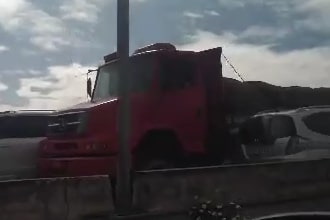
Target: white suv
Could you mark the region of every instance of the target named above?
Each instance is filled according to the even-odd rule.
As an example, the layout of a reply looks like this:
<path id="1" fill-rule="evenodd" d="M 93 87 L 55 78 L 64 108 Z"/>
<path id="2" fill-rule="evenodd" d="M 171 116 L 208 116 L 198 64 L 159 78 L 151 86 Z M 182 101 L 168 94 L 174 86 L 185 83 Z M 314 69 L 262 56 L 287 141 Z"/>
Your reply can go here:
<path id="1" fill-rule="evenodd" d="M 313 106 L 311 107 L 306 107 L 288 111 L 274 112 L 264 113 L 255 115 L 251 120 L 258 120 L 264 122 L 272 118 L 274 123 L 276 122 L 273 128 L 282 134 L 278 136 L 280 138 L 273 137 L 264 142 L 251 142 L 244 146 L 247 156 L 251 159 L 260 159 L 276 157 L 281 157 L 289 155 L 298 155 L 301 157 L 308 157 L 312 155 L 318 155 L 318 157 L 330 157 L 330 106 Z M 295 158 L 290 156 L 286 158 Z"/>
<path id="2" fill-rule="evenodd" d="M 40 141 L 44 139 L 46 135 L 47 126 L 50 114 L 53 111 L 9 111 L 5 112 L 0 112 L 0 180 L 23 178 L 34 178 L 37 174 L 37 165 L 38 149 Z"/>

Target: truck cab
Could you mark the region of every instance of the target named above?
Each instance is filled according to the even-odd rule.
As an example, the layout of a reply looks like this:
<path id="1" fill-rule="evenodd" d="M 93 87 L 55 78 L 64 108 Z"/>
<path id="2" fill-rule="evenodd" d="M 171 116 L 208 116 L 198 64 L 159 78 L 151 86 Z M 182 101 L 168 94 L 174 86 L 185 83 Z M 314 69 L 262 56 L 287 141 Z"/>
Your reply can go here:
<path id="1" fill-rule="evenodd" d="M 130 112 L 130 134 L 129 143 L 132 155 L 132 164 L 134 169 L 150 169 L 181 166 L 183 162 L 193 158 L 196 162 L 205 159 L 211 161 L 209 156 L 214 157 L 223 153 L 222 146 L 226 141 L 225 111 L 223 103 L 223 94 L 221 62 L 220 61 L 222 49 L 216 48 L 199 52 L 177 50 L 173 45 L 166 43 L 159 43 L 139 49 L 129 58 L 129 62 Z M 118 87 L 119 83 L 118 60 L 116 53 L 104 56 L 105 64 L 98 68 L 96 79 L 90 102 L 80 104 L 58 111 L 53 115 L 48 127 L 47 139 L 40 144 L 39 169 L 41 177 L 58 176 L 73 176 L 107 174 L 114 174 L 116 170 L 116 158 L 118 151 L 118 132 L 117 128 L 118 98 Z"/>

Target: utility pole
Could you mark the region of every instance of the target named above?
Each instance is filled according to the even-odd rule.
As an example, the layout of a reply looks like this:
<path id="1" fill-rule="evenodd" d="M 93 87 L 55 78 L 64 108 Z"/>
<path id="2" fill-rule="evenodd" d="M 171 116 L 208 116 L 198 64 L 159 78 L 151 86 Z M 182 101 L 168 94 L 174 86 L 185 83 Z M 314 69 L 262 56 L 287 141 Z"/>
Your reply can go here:
<path id="1" fill-rule="evenodd" d="M 116 195 L 116 203 L 119 215 L 127 215 L 131 208 L 132 199 L 131 184 L 131 158 L 129 146 L 130 128 L 130 112 L 129 89 L 129 78 L 128 74 L 129 68 L 129 0 L 117 0 L 117 51 L 119 58 L 119 97 L 118 122 L 117 126 L 119 134 L 119 141 L 118 146 L 119 154 L 117 162 L 117 172 Z"/>

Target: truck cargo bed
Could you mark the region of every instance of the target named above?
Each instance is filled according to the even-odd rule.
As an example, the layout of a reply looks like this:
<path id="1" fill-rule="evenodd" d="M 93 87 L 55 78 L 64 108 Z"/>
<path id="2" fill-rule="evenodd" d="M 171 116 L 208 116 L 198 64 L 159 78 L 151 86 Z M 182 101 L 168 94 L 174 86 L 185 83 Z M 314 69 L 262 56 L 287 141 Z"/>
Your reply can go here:
<path id="1" fill-rule="evenodd" d="M 225 101 L 227 105 L 227 111 L 234 115 L 246 116 L 255 114 L 262 111 L 269 110 L 281 110 L 294 109 L 307 106 L 330 105 L 330 88 L 315 88 L 294 86 L 290 87 L 285 87 L 277 86 L 259 81 L 250 81 L 242 82 L 229 78 L 224 78 L 224 85 Z"/>

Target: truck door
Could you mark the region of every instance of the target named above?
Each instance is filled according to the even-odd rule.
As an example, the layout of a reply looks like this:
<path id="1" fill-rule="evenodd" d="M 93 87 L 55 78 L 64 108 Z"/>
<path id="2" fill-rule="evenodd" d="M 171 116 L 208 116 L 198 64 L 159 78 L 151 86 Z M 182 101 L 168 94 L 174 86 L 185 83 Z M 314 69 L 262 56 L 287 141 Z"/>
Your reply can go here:
<path id="1" fill-rule="evenodd" d="M 153 118 L 155 101 L 157 98 L 154 93 L 154 77 L 155 79 L 154 73 L 156 65 L 153 57 L 147 54 L 145 55 L 140 55 L 136 57 L 130 58 L 130 86 L 131 92 L 130 96 L 131 110 L 131 129 L 132 145 L 136 145 L 141 137 L 150 125 Z"/>
<path id="2" fill-rule="evenodd" d="M 203 149 L 205 130 L 205 113 L 204 92 L 200 84 L 198 64 L 193 52 L 184 54 L 178 53 L 172 53 L 162 56 L 159 62 L 159 97 L 158 114 L 159 122 L 165 126 L 168 126 L 176 132 L 179 136 L 180 141 L 189 153 L 199 153 L 205 149 Z"/>

